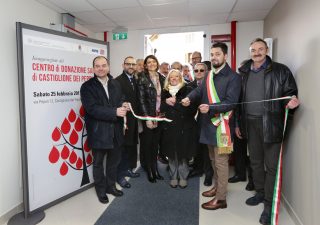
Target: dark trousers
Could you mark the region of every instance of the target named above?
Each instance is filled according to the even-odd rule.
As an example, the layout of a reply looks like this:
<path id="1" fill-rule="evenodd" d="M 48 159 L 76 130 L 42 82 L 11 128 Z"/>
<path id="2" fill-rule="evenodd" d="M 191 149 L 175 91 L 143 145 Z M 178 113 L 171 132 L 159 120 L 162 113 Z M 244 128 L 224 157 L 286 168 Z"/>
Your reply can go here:
<path id="1" fill-rule="evenodd" d="M 235 134 L 234 136 L 234 147 L 235 167 L 235 175 L 236 175 L 242 178 L 246 178 L 247 173 L 246 172 L 248 169 L 248 175 L 249 181 L 252 180 L 252 170 L 250 164 L 249 156 L 247 154 L 247 139 L 239 139 Z"/>
<path id="2" fill-rule="evenodd" d="M 194 160 L 194 164 L 193 166 L 194 170 L 202 171 L 205 175 L 207 177 L 213 177 L 213 173 L 214 173 L 213 169 L 211 165 L 211 159 L 210 161 L 208 146 L 204 144 L 199 143 L 197 146 L 197 150 L 196 155 Z"/>
<path id="3" fill-rule="evenodd" d="M 117 174 L 117 168 L 120 161 L 121 155 L 121 151 L 120 147 L 116 147 L 118 148 L 108 149 L 92 149 L 94 161 L 93 164 L 93 175 L 95 187 L 97 195 L 101 197 L 106 195 L 106 190 L 110 188 L 115 185 Z M 105 171 L 103 163 L 106 155 L 106 162 Z"/>
<path id="4" fill-rule="evenodd" d="M 265 198 L 265 204 L 270 206 L 272 202 L 277 166 L 281 145 L 281 143 L 264 143 L 263 132 L 263 125 L 262 118 L 247 118 L 248 136 L 248 142 L 249 154 L 251 165 L 253 172 L 253 181 L 255 186 L 255 190 L 259 193 L 264 194 Z"/>
<path id="5" fill-rule="evenodd" d="M 134 169 L 137 165 L 137 145 L 126 145 L 121 148 L 121 151 L 122 149 L 120 164 L 119 162 L 117 173 L 117 179 L 121 179 L 122 178 L 126 175 L 126 171 L 129 169 Z"/>
<path id="6" fill-rule="evenodd" d="M 143 126 L 143 131 L 141 135 L 140 145 L 140 149 L 141 151 L 142 148 L 142 152 L 140 151 L 140 154 L 142 153 L 143 155 L 142 157 L 144 166 L 146 170 L 155 169 L 156 169 L 157 161 L 157 156 L 159 147 L 160 135 L 161 127 L 160 123 L 159 123 L 157 128 L 151 129 L 147 128 L 147 127 L 144 121 Z"/>

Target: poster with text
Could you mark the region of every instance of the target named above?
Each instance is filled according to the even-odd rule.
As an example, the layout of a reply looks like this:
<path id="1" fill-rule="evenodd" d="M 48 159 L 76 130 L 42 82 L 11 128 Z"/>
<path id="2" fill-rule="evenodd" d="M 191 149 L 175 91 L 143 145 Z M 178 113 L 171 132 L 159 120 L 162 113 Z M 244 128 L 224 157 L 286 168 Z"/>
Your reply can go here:
<path id="1" fill-rule="evenodd" d="M 32 29 L 22 26 L 21 30 L 22 64 L 20 64 L 23 77 L 19 72 L 20 86 L 23 82 L 23 91 L 24 113 L 23 117 L 25 129 L 25 146 L 22 146 L 22 151 L 25 151 L 26 168 L 27 172 L 28 206 L 30 212 L 85 187 L 93 182 L 92 169 L 93 156 L 87 144 L 87 137 L 84 120 L 84 111 L 81 105 L 80 90 L 81 84 L 93 76 L 92 67 L 92 60 L 99 55 L 107 56 L 107 43 L 64 34 L 45 29 Z"/>

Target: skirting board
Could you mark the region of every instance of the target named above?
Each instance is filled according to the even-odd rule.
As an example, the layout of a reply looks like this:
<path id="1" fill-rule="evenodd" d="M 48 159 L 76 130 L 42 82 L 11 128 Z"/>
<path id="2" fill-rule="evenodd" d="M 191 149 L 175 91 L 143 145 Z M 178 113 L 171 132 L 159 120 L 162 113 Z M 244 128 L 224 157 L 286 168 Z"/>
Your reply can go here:
<path id="1" fill-rule="evenodd" d="M 293 220 L 296 225 L 304 225 L 292 207 L 286 198 L 282 193 L 281 195 L 281 200 L 283 204 L 290 216 Z"/>
<path id="2" fill-rule="evenodd" d="M 10 210 L 6 213 L 4 215 L 0 216 L 0 225 L 2 225 L 7 224 L 8 220 L 13 216 L 18 213 L 23 211 L 23 203 L 22 203 L 18 205 L 17 206 Z"/>

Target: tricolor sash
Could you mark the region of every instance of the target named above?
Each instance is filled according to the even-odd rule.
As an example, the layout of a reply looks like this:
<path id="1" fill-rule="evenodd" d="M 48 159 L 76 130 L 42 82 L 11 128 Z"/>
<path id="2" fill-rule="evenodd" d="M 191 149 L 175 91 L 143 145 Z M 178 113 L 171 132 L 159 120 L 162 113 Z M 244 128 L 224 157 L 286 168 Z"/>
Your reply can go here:
<path id="1" fill-rule="evenodd" d="M 230 132 L 229 121 L 232 115 L 232 110 L 224 113 L 219 113 L 214 116 L 211 120 L 212 124 L 217 127 L 216 132 L 217 146 L 218 150 L 218 154 L 230 154 L 233 150 L 233 145 Z M 207 88 L 207 94 L 210 106 L 212 104 L 219 103 L 221 102 L 217 93 L 214 83 L 214 74 L 213 70 L 211 70 L 208 75 L 206 84 Z"/>

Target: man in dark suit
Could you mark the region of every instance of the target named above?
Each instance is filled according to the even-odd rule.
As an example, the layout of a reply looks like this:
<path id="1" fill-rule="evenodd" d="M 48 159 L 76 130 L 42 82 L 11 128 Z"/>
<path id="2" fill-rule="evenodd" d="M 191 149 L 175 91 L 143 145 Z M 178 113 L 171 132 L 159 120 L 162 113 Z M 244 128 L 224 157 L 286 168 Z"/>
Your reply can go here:
<path id="1" fill-rule="evenodd" d="M 137 155 L 138 133 L 138 122 L 131 112 L 127 112 L 126 121 L 125 140 L 124 145 L 122 149 L 122 154 L 120 163 L 118 167 L 117 177 L 117 181 L 121 187 L 126 188 L 130 188 L 131 186 L 129 182 L 125 179 L 125 175 L 126 176 L 134 178 L 140 176 L 140 174 L 133 171 L 133 170 L 137 165 Z M 133 109 L 136 114 L 138 109 L 137 96 L 137 85 L 134 76 L 137 67 L 136 60 L 131 56 L 129 56 L 124 59 L 123 68 L 123 73 L 115 79 L 119 82 L 125 98 L 125 102 L 130 102 Z"/>
<path id="2" fill-rule="evenodd" d="M 93 164 L 93 175 L 95 188 L 98 198 L 101 203 L 108 203 L 107 193 L 117 196 L 122 196 L 123 192 L 116 189 L 115 183 L 116 181 L 117 168 L 120 160 L 121 154 L 120 150 L 124 140 L 123 133 L 123 120 L 128 110 L 128 103 L 123 103 L 123 95 L 119 84 L 109 73 L 109 64 L 107 59 L 103 56 L 98 56 L 93 61 L 93 67 L 94 77 L 82 84 L 80 91 L 82 104 L 85 110 L 85 122 L 87 131 L 88 145 L 92 149 L 94 161 Z M 106 161 L 105 172 L 103 162 L 106 155 Z"/>
<path id="3" fill-rule="evenodd" d="M 198 133 L 198 137 L 197 143 L 198 141 L 198 147 L 196 156 L 194 159 L 193 169 L 191 170 L 189 174 L 189 178 L 198 176 L 202 176 L 203 172 L 205 174 L 205 178 L 204 183 L 205 186 L 211 186 L 212 184 L 213 172 L 213 168 L 212 168 L 207 145 L 199 143 L 200 131 L 201 123 L 199 117 L 199 115 L 197 115 Z M 195 80 L 188 84 L 190 86 L 194 89 L 198 88 L 201 84 L 205 76 L 208 72 L 207 65 L 204 63 L 198 63 L 194 66 L 194 70 Z M 200 101 L 195 104 L 200 105 Z"/>

